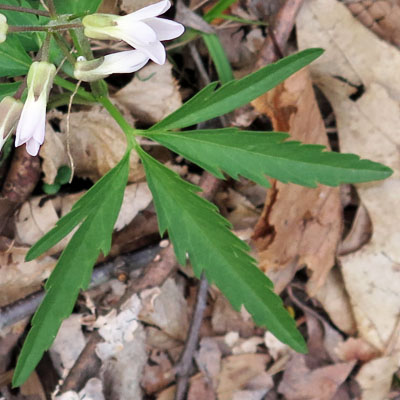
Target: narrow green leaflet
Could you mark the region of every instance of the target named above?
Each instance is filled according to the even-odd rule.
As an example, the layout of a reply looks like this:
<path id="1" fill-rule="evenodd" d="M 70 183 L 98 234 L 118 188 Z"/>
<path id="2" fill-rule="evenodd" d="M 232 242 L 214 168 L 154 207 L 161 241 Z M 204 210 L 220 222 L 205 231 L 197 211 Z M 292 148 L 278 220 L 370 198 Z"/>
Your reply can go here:
<path id="1" fill-rule="evenodd" d="M 129 152 L 127 152 L 121 161 L 89 190 L 74 206 L 70 214 L 59 220 L 56 227 L 42 238 L 31 250 L 28 255 L 30 260 L 56 243 L 53 236 L 58 240 L 65 236 L 76 225 L 82 223 L 61 255 L 55 269 L 45 285 L 46 295 L 42 303 L 32 319 L 32 327 L 26 339 L 18 360 L 13 379 L 13 386 L 19 386 L 26 380 L 34 369 L 44 353 L 51 345 L 56 335 L 62 320 L 69 316 L 72 311 L 80 289 L 86 289 L 90 281 L 93 266 L 100 252 L 105 255 L 110 251 L 112 231 L 121 206 L 129 171 Z"/>
<path id="2" fill-rule="evenodd" d="M 384 165 L 367 160 L 361 160 L 357 155 L 328 152 L 324 146 L 304 144 L 294 141 L 284 141 L 289 135 L 285 133 L 275 132 L 240 131 L 236 129 L 228 128 L 217 130 L 203 130 L 179 132 L 167 132 L 148 134 L 144 133 L 145 136 L 154 140 L 176 152 L 218 177 L 223 178 L 222 171 L 236 179 L 241 175 L 264 186 L 269 186 L 266 175 L 286 183 L 290 182 L 309 187 L 316 187 L 318 183 L 332 186 L 336 186 L 342 183 L 356 183 L 384 179 L 391 175 L 393 171 Z"/>
<path id="3" fill-rule="evenodd" d="M 238 0 L 219 0 L 213 8 L 204 15 L 203 18 L 205 21 L 210 22 L 216 18 L 217 18 L 221 15 L 220 14 L 237 1 Z"/>
<path id="4" fill-rule="evenodd" d="M 207 86 L 177 110 L 158 123 L 153 126 L 150 130 L 169 129 L 177 129 L 187 127 L 198 123 L 227 113 L 241 106 L 246 104 L 271 89 L 297 71 L 309 64 L 323 53 L 323 49 L 308 49 L 285 58 L 273 64 L 271 64 L 239 80 L 234 80 L 227 83 L 216 91 L 217 82 L 212 83 Z"/>
<path id="5" fill-rule="evenodd" d="M 267 327 L 278 339 L 300 352 L 306 352 L 306 345 L 303 338 L 296 328 L 294 319 L 289 315 L 283 306 L 281 299 L 274 293 L 271 281 L 256 267 L 254 259 L 248 254 L 249 247 L 229 230 L 230 226 L 229 222 L 220 215 L 216 207 L 196 194 L 201 189 L 184 181 L 175 173 L 164 166 L 140 149 L 139 153 L 146 171 L 147 181 L 152 192 L 157 213 L 161 235 L 168 229 L 169 237 L 173 244 L 178 261 L 184 266 L 188 254 L 196 275 L 199 278 L 203 270 L 209 282 L 214 282 L 238 311 L 243 304 L 252 316 L 256 324 Z"/>
<path id="6" fill-rule="evenodd" d="M 212 59 L 216 68 L 219 79 L 222 84 L 224 84 L 234 79 L 233 72 L 231 66 L 227 57 L 224 49 L 217 35 L 215 34 L 202 34 L 202 37 L 206 45 Z"/>
<path id="7" fill-rule="evenodd" d="M 30 57 L 25 50 L 23 46 L 18 38 L 15 34 L 7 35 L 6 41 L 0 44 L 0 77 L 11 77 L 23 75 L 27 73 L 29 68 L 32 61 Z"/>
<path id="8" fill-rule="evenodd" d="M 1 83 L 0 86 L 0 102 L 4 97 L 8 96 L 12 96 L 15 94 L 19 87 L 21 83 L 22 82 L 14 82 L 12 83 Z"/>

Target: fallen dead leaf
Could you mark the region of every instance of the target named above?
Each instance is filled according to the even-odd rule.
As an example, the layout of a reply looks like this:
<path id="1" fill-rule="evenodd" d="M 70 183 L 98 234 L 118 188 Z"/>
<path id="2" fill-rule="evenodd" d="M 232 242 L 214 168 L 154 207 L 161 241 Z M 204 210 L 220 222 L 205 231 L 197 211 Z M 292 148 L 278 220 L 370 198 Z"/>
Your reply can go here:
<path id="1" fill-rule="evenodd" d="M 362 400 L 370 400 L 385 399 L 390 389 L 394 373 L 398 370 L 400 357 L 395 357 L 391 356 L 374 359 L 363 365 L 357 375 L 356 379 L 361 388 L 362 394 Z"/>
<path id="2" fill-rule="evenodd" d="M 354 319 L 353 312 L 348 295 L 345 289 L 342 274 L 335 266 L 329 273 L 325 282 L 314 294 L 314 296 L 322 305 L 324 310 L 329 316 L 333 323 L 342 331 L 350 335 L 356 333 L 356 323 Z"/>
<path id="3" fill-rule="evenodd" d="M 69 117 L 70 125 L 69 139 L 71 156 L 74 162 L 74 174 L 80 177 L 97 181 L 118 163 L 122 158 L 126 149 L 126 137 L 114 119 L 99 106 L 86 111 L 72 112 Z M 48 122 L 46 140 L 40 151 L 40 155 L 43 159 L 42 167 L 44 175 L 44 181 L 49 184 L 53 183 L 58 170 L 62 166 L 70 166 L 67 148 L 67 114 L 56 113 L 49 115 L 49 119 L 56 119 L 59 123 L 59 132 L 55 131 Z M 129 181 L 134 182 L 144 178 L 144 172 L 136 153 L 131 151 Z"/>
<path id="4" fill-rule="evenodd" d="M 335 255 L 342 228 L 342 219 L 339 189 L 323 186 L 313 189 L 272 181 L 272 187 L 268 192 L 263 214 L 256 227 L 253 238 L 259 253 L 260 268 L 275 282 L 275 290 L 279 293 L 292 279 L 296 271 L 305 264 L 312 273 L 310 280 L 310 292 L 314 292 L 323 285 L 335 261 Z M 289 78 L 282 84 L 252 102 L 255 109 L 271 118 L 274 130 L 289 132 L 292 140 L 299 140 L 306 143 L 315 143 L 328 145 L 324 124 L 313 92 L 312 83 L 307 70 L 302 70 Z"/>
<path id="5" fill-rule="evenodd" d="M 183 342 L 186 338 L 187 333 L 189 326 L 186 301 L 183 295 L 183 287 L 179 287 L 174 280 L 170 278 L 159 288 L 150 289 L 142 292 L 141 296 L 143 307 L 139 315 L 139 320 L 160 328 L 164 333 L 173 338 Z"/>
<path id="6" fill-rule="evenodd" d="M 47 279 L 56 264 L 56 260 L 48 256 L 28 262 L 24 261 L 29 248 L 25 247 L 15 246 L 8 251 L 0 253 L 0 273 L 1 277 L 0 284 L 0 306 L 6 305 L 26 296 L 40 289 L 43 281 Z"/>
<path id="7" fill-rule="evenodd" d="M 278 392 L 285 396 L 285 400 L 331 400 L 334 396 L 339 387 L 347 379 L 356 362 L 340 363 L 310 370 L 306 363 L 306 355 L 295 354 L 287 365 L 281 382 L 279 385 Z"/>
<path id="8" fill-rule="evenodd" d="M 63 321 L 55 339 L 49 351 L 53 364 L 60 377 L 65 377 L 73 366 L 84 348 L 86 343 L 86 341 L 82 331 L 82 314 L 73 314 Z"/>
<path id="9" fill-rule="evenodd" d="M 131 82 L 115 94 L 114 98 L 131 112 L 133 116 L 149 124 L 153 124 L 159 121 L 180 107 L 182 103 L 178 85 L 172 74 L 172 66 L 168 61 L 164 65 L 160 65 L 152 63 L 141 69 L 139 75 L 137 73 Z"/>
<path id="10" fill-rule="evenodd" d="M 359 338 L 354 338 L 350 337 L 344 342 L 339 344 L 336 349 L 336 353 L 341 361 L 348 361 L 357 360 L 365 362 L 373 359 L 379 356 L 380 352 L 363 339 Z"/>
<path id="11" fill-rule="evenodd" d="M 399 47 L 400 47 L 400 27 L 399 23 L 400 17 L 400 0 L 377 0 L 379 1 L 365 0 L 347 4 L 349 9 L 357 19 L 381 38 Z"/>
<path id="12" fill-rule="evenodd" d="M 235 394 L 237 392 L 246 388 L 246 385 L 260 375 L 264 376 L 266 364 L 270 358 L 264 354 L 242 354 L 240 355 L 235 355 L 227 357 L 222 360 L 221 369 L 219 376 L 219 382 L 217 391 L 219 400 L 231 400 Z"/>
<path id="13" fill-rule="evenodd" d="M 400 254 L 399 239 L 400 211 L 398 207 L 398 199 L 400 195 L 399 165 L 399 151 L 400 139 L 397 133 L 400 122 L 399 108 L 400 92 L 400 78 L 397 72 L 400 67 L 400 54 L 398 50 L 378 38 L 354 18 L 345 6 L 335 0 L 307 0 L 300 11 L 297 22 L 298 30 L 297 35 L 300 49 L 308 47 L 321 47 L 326 49 L 324 55 L 309 66 L 316 82 L 330 102 L 335 112 L 342 152 L 352 152 L 390 166 L 395 170 L 395 174 L 385 181 L 373 182 L 357 186 L 360 199 L 368 211 L 373 225 L 373 234 L 371 240 L 358 251 L 341 258 L 343 276 L 350 299 L 360 335 L 378 349 L 384 351 L 397 325 L 400 305 L 400 294 L 398 290 Z M 356 100 L 349 97 L 361 86 L 365 89 Z M 393 350 L 400 349 L 400 342 L 393 346 Z"/>
<path id="14" fill-rule="evenodd" d="M 81 192 L 64 196 L 52 197 L 48 195 L 32 197 L 22 205 L 15 219 L 15 229 L 16 233 L 15 237 L 18 243 L 28 245 L 32 245 L 38 241 L 42 236 L 53 228 L 60 218 L 67 214 L 75 203 L 85 193 Z M 126 226 L 135 218 L 137 214 L 148 206 L 152 200 L 152 196 L 146 182 L 142 182 L 128 185 L 125 190 L 122 206 L 117 220 L 114 227 L 117 231 L 122 229 Z M 62 240 L 53 247 L 47 254 L 54 254 L 63 250 L 76 230 L 74 230 Z"/>

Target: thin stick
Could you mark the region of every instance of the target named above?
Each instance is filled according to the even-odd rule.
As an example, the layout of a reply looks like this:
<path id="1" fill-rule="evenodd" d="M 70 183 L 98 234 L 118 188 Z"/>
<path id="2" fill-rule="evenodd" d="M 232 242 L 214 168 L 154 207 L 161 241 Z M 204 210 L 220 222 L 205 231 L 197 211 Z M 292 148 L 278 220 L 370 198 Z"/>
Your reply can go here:
<path id="1" fill-rule="evenodd" d="M 57 16 L 57 14 L 54 2 L 53 0 L 46 0 L 46 3 L 48 7 L 50 15 L 53 17 Z"/>
<path id="2" fill-rule="evenodd" d="M 50 13 L 46 11 L 38 10 L 22 7 L 0 4 L 0 10 L 16 11 L 17 12 L 27 13 L 34 14 L 39 16 L 50 17 Z"/>
<path id="3" fill-rule="evenodd" d="M 193 357 L 198 343 L 199 333 L 204 313 L 207 303 L 207 296 L 209 285 L 203 270 L 197 296 L 196 303 L 188 335 L 183 352 L 179 361 L 175 368 L 176 374 L 178 378 L 176 387 L 175 400 L 183 400 L 186 398 L 186 394 L 189 378 L 190 371 L 193 366 Z"/>

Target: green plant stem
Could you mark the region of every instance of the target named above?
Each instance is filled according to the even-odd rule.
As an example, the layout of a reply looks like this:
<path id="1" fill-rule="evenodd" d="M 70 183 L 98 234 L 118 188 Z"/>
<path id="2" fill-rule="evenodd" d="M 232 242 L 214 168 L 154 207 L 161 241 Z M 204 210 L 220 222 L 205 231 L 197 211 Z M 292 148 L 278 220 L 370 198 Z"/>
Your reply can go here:
<path id="1" fill-rule="evenodd" d="M 57 75 L 54 79 L 54 84 L 55 84 L 69 91 L 74 92 L 76 88 L 76 84 L 75 84 L 64 79 L 58 76 Z M 91 102 L 96 102 L 96 98 L 90 93 L 88 92 L 84 89 L 80 87 L 77 92 L 81 97 Z"/>
<path id="2" fill-rule="evenodd" d="M 64 42 L 63 38 L 57 33 L 53 33 L 53 36 L 57 44 L 67 59 L 71 64 L 73 67 L 76 61 L 75 57 L 71 54 L 70 50 Z"/>
<path id="3" fill-rule="evenodd" d="M 76 28 L 80 28 L 83 26 L 80 24 L 75 23 L 71 24 L 67 24 L 39 26 L 9 26 L 8 29 L 9 34 L 10 33 L 21 32 L 34 32 L 38 31 L 53 32 L 73 29 Z"/>
<path id="4" fill-rule="evenodd" d="M 129 124 L 121 113 L 115 105 L 110 101 L 108 97 L 102 96 L 97 99 L 114 119 L 120 127 L 125 134 L 127 139 L 128 145 L 128 150 L 135 149 L 139 146 L 136 141 L 134 136 L 136 135 L 135 129 Z"/>
<path id="5" fill-rule="evenodd" d="M 40 57 L 41 61 L 48 61 L 49 59 L 49 52 L 50 46 L 51 34 L 49 33 L 48 32 L 46 36 L 40 51 Z"/>
<path id="6" fill-rule="evenodd" d="M 23 7 L 15 6 L 10 5 L 0 4 L 0 10 L 14 11 L 18 12 L 34 14 L 39 16 L 50 17 L 50 13 L 46 11 L 32 9 Z"/>

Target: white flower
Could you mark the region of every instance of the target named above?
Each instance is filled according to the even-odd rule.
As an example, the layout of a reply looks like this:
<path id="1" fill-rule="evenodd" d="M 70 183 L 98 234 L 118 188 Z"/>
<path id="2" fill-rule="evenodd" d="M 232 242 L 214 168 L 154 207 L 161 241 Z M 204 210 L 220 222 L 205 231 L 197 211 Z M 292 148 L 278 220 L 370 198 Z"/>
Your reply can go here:
<path id="1" fill-rule="evenodd" d="M 85 35 L 91 38 L 100 39 L 112 39 L 123 40 L 133 47 L 147 55 L 150 59 L 159 64 L 164 64 L 166 57 L 165 49 L 160 41 L 174 39 L 181 35 L 184 31 L 184 26 L 176 22 L 156 17 L 164 13 L 170 8 L 171 4 L 169 0 L 164 0 L 143 8 L 125 16 L 118 16 L 107 14 L 95 14 L 84 17 L 82 22 L 85 27 Z"/>
<path id="2" fill-rule="evenodd" d="M 56 71 L 56 67 L 52 64 L 43 61 L 32 63 L 28 73 L 27 83 L 28 87 L 28 93 L 17 128 L 15 144 L 16 147 L 26 143 L 26 149 L 29 154 L 33 156 L 37 156 L 40 146 L 44 140 L 45 133 L 46 113 L 46 109 L 48 97 Z"/>
<path id="3" fill-rule="evenodd" d="M 137 50 L 133 50 L 129 51 L 126 51 L 110 54 L 98 59 L 88 61 L 79 58 L 75 64 L 74 75 L 76 79 L 89 82 L 104 78 L 114 73 L 131 73 L 140 69 L 148 62 L 149 58 L 143 53 Z"/>
<path id="4" fill-rule="evenodd" d="M 8 29 L 7 19 L 5 15 L 1 14 L 0 15 L 0 43 L 4 42 L 6 40 L 6 36 Z"/>
<path id="5" fill-rule="evenodd" d="M 20 116 L 22 110 L 23 104 L 20 100 L 17 100 L 10 96 L 6 96 L 1 100 L 0 105 L 0 150 L 14 129 L 17 123 Z"/>

